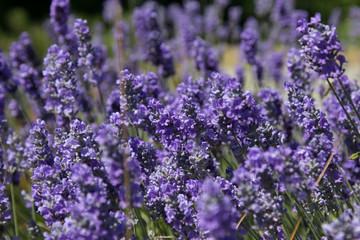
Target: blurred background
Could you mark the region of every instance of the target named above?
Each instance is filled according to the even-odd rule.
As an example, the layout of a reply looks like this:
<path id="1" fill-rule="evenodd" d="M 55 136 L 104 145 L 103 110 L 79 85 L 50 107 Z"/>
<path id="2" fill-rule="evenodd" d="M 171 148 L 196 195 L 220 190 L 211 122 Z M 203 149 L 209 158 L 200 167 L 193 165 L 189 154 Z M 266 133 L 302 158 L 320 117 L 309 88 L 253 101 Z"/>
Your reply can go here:
<path id="1" fill-rule="evenodd" d="M 0 48 L 5 51 L 8 51 L 10 46 L 13 41 L 17 40 L 18 37 L 24 30 L 30 33 L 36 51 L 39 56 L 44 56 L 48 47 L 50 46 L 51 42 L 47 35 L 44 25 L 44 22 L 48 19 L 51 0 L 38 0 L 34 1 L 24 0 L 0 0 Z M 338 30 L 340 38 L 344 38 L 346 34 L 342 34 L 342 29 L 346 28 L 346 21 L 349 10 L 352 6 L 360 6 L 360 0 L 296 0 L 295 8 L 308 11 L 309 16 L 313 16 L 317 11 L 321 13 L 323 21 L 327 21 L 331 15 L 333 8 L 341 9 L 340 21 L 343 26 L 338 26 Z M 103 4 L 103 0 L 71 0 L 71 12 L 77 16 L 88 20 L 89 24 L 93 30 L 94 26 L 96 22 L 103 22 L 102 16 Z M 243 11 L 242 16 L 242 23 L 250 16 L 254 16 L 255 1 L 251 0 L 231 0 L 227 8 L 237 5 L 242 7 Z M 126 0 L 128 1 L 120 1 L 124 9 L 124 19 L 131 23 L 131 19 L 130 14 L 135 7 L 139 6 L 145 2 L 144 0 Z M 110 43 L 112 38 L 111 29 L 105 27 L 105 34 L 104 40 L 105 44 Z M 169 5 L 175 3 L 181 4 L 184 1 L 157 0 L 162 5 Z M 213 0 L 200 0 L 202 9 L 207 5 L 212 4 Z"/>

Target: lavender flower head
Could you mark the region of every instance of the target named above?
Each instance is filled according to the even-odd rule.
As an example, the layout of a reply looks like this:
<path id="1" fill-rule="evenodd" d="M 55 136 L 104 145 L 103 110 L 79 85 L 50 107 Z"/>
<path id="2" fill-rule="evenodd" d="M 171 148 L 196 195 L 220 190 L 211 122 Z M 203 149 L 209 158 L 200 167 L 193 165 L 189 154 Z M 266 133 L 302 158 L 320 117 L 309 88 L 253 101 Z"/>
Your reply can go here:
<path id="1" fill-rule="evenodd" d="M 6 90 L 10 92 L 11 93 L 16 91 L 17 87 L 13 80 L 13 76 L 11 71 L 10 68 L 9 64 L 7 60 L 0 49 L 0 84 L 4 86 Z"/>
<path id="2" fill-rule="evenodd" d="M 346 61 L 343 55 L 339 54 L 342 50 L 340 42 L 334 26 L 330 27 L 321 23 L 321 15 L 317 12 L 308 23 L 305 19 L 299 19 L 297 30 L 300 36 L 299 43 L 300 41 L 301 49 L 300 54 L 305 61 L 307 66 L 320 74 L 320 77 L 325 78 L 337 78 L 344 72 L 343 65 Z"/>
<path id="3" fill-rule="evenodd" d="M 211 45 L 199 37 L 198 37 L 194 40 L 192 48 L 192 55 L 194 59 L 194 63 L 196 68 L 197 69 L 207 77 L 213 72 L 214 72 L 218 71 L 218 64 L 217 55 L 215 51 L 211 46 Z"/>
<path id="4" fill-rule="evenodd" d="M 328 24 L 331 26 L 338 26 L 340 22 L 341 18 L 342 10 L 340 7 L 335 7 L 331 12 L 330 16 L 328 20 Z"/>
<path id="5" fill-rule="evenodd" d="M 348 14 L 351 26 L 350 36 L 356 39 L 357 38 L 360 36 L 360 21 L 359 23 L 360 17 L 360 7 L 359 7 L 355 5 L 351 7 L 350 6 Z"/>
<path id="6" fill-rule="evenodd" d="M 48 50 L 48 53 L 44 60 L 45 68 L 43 72 L 44 78 L 43 77 L 44 90 L 44 94 L 47 100 L 46 101 L 45 109 L 50 112 L 53 112 L 62 116 L 70 117 L 71 116 L 75 116 L 76 112 L 76 108 L 75 104 L 76 98 L 78 93 L 76 87 L 77 79 L 75 75 L 75 65 L 72 60 L 70 54 L 65 50 L 61 48 L 56 45 L 52 45 Z"/>
<path id="7" fill-rule="evenodd" d="M 332 240 L 359 239 L 360 237 L 360 231 L 359 227 L 360 223 L 360 207 L 356 205 L 354 205 L 354 211 L 349 210 L 351 209 L 346 209 L 340 216 L 329 223 L 326 223 L 322 225 L 322 227 L 326 234 L 327 234 L 329 238 L 327 239 Z"/>
<path id="8" fill-rule="evenodd" d="M 274 4 L 273 10 L 271 16 L 272 20 L 276 23 L 279 24 L 280 27 L 285 27 L 289 25 L 291 17 L 293 12 L 294 6 L 294 1 L 292 0 L 276 0 Z"/>
<path id="9" fill-rule="evenodd" d="M 156 66 L 160 67 L 159 71 L 164 77 L 168 77 L 174 74 L 174 67 L 172 61 L 172 57 L 169 49 L 166 45 L 163 39 L 161 30 L 160 25 L 158 19 L 157 5 L 153 2 L 149 2 L 140 8 L 136 8 L 133 15 L 133 21 L 135 28 L 137 37 L 140 42 L 142 56 L 145 61 L 149 61 Z"/>
<path id="10" fill-rule="evenodd" d="M 6 187 L 0 181 L 0 234 L 2 230 L 1 229 L 5 227 L 10 221 L 12 217 L 11 215 L 11 211 L 9 199 L 6 194 L 5 191 L 6 191 Z"/>
<path id="11" fill-rule="evenodd" d="M 20 36 L 18 42 L 14 42 L 11 46 L 10 53 L 11 64 L 13 68 L 19 69 L 22 64 L 26 64 L 29 66 L 36 68 L 39 64 L 38 60 L 36 57 L 29 34 L 27 32 L 23 32 Z"/>
<path id="12" fill-rule="evenodd" d="M 70 13 L 70 0 L 53 0 L 50 7 L 50 21 L 54 26 L 54 30 L 57 34 L 62 35 L 66 35 L 68 31 L 67 23 Z"/>
<path id="13" fill-rule="evenodd" d="M 257 47 L 258 37 L 259 39 L 258 32 L 255 30 L 250 28 L 248 29 L 247 29 L 241 33 L 241 46 L 240 44 L 241 49 L 244 54 L 244 59 L 247 63 L 251 64 L 255 64 L 256 62 Z"/>
<path id="14" fill-rule="evenodd" d="M 203 231 L 210 237 L 214 239 L 223 239 L 227 237 L 232 238 L 236 238 L 236 223 L 233 219 L 238 219 L 238 214 L 235 207 L 233 205 L 230 198 L 223 193 L 218 183 L 211 180 L 212 179 L 207 178 L 204 182 L 201 194 L 197 202 L 197 207 L 198 213 L 197 215 L 199 228 Z"/>
<path id="15" fill-rule="evenodd" d="M 96 84 L 105 78 L 103 68 L 107 69 L 105 64 L 106 58 L 106 54 L 105 50 L 99 47 L 92 47 L 91 40 L 90 29 L 87 25 L 87 20 L 77 19 L 74 24 L 74 29 L 78 42 L 78 51 L 79 57 L 77 63 L 78 67 L 84 67 L 84 81 L 89 83 Z"/>
<path id="16" fill-rule="evenodd" d="M 254 74 L 258 81 L 259 85 L 262 85 L 263 73 L 264 69 L 263 68 L 263 63 L 256 57 L 258 49 L 257 43 L 258 44 L 259 35 L 257 31 L 255 29 L 251 28 L 246 28 L 241 34 L 241 43 L 240 47 L 244 56 L 243 57 L 245 62 L 246 62 L 252 66 Z"/>
<path id="17" fill-rule="evenodd" d="M 26 64 L 21 64 L 18 73 L 18 78 L 19 82 L 23 87 L 26 93 L 34 99 L 36 99 L 40 100 L 41 99 L 40 82 L 41 84 L 39 77 L 39 71 L 36 69 Z"/>
<path id="18" fill-rule="evenodd" d="M 263 17 L 267 15 L 271 10 L 273 2 L 273 0 L 256 0 L 255 3 L 255 14 L 260 17 Z"/>
<path id="19" fill-rule="evenodd" d="M 282 71 L 284 56 L 282 53 L 274 52 L 269 60 L 268 64 L 269 74 L 275 81 L 275 82 L 279 83 L 282 82 Z"/>
<path id="20" fill-rule="evenodd" d="M 115 11 L 115 10 L 117 6 L 117 1 L 119 0 L 105 0 L 103 3 L 103 9 L 102 14 L 104 21 L 108 23 L 112 23 L 115 19 L 116 12 Z"/>

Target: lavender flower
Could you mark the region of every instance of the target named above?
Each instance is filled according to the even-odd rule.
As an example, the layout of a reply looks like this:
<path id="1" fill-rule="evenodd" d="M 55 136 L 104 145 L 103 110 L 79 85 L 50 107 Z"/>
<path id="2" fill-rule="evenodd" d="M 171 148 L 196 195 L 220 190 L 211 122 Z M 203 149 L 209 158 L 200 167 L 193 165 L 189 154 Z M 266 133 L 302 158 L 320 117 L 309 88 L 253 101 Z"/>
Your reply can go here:
<path id="1" fill-rule="evenodd" d="M 108 116 L 111 116 L 112 113 L 119 112 L 120 110 L 120 90 L 118 89 L 114 89 L 110 94 L 106 102 L 106 111 Z"/>
<path id="2" fill-rule="evenodd" d="M 67 22 L 70 14 L 70 1 L 68 0 L 53 0 L 51 4 L 50 11 L 50 20 L 51 22 L 54 26 L 54 30 L 57 34 L 65 36 L 68 32 Z"/>
<path id="3" fill-rule="evenodd" d="M 260 86 L 262 84 L 263 72 L 263 65 L 261 61 L 256 57 L 257 53 L 258 32 L 252 28 L 248 28 L 241 33 L 241 43 L 240 47 L 244 56 L 244 60 L 251 65 L 252 65 L 254 73 Z"/>
<path id="4" fill-rule="evenodd" d="M 292 12 L 294 8 L 294 1 L 292 0 L 276 0 L 274 4 L 273 10 L 271 14 L 271 17 L 274 22 L 278 23 L 280 27 L 286 27 L 291 22 L 289 21 L 291 18 Z"/>
<path id="5" fill-rule="evenodd" d="M 50 112 L 66 117 L 75 117 L 77 109 L 75 104 L 78 93 L 76 87 L 77 79 L 75 73 L 75 66 L 71 59 L 70 54 L 65 50 L 61 48 L 56 45 L 52 45 L 49 49 L 47 55 L 44 60 L 45 68 L 43 72 L 44 77 L 42 81 L 44 85 L 44 93 L 46 101 L 45 109 Z"/>
<path id="6" fill-rule="evenodd" d="M 336 27 L 332 26 L 331 28 L 327 25 L 320 23 L 321 19 L 321 15 L 318 13 L 313 17 L 312 17 L 309 23 L 304 19 L 299 20 L 299 26 L 297 30 L 300 35 L 299 41 L 302 47 L 300 52 L 303 59 L 308 67 L 319 73 L 321 78 L 338 78 L 343 72 L 343 65 L 346 61 L 343 55 L 339 54 L 342 50 L 340 42 L 337 38 Z"/>
<path id="7" fill-rule="evenodd" d="M 236 209 L 232 203 L 230 198 L 222 193 L 220 186 L 218 183 L 212 181 L 211 179 L 207 178 L 203 184 L 202 191 L 197 202 L 197 209 L 198 213 L 197 215 L 199 228 L 205 233 L 208 237 L 216 239 L 223 239 L 227 237 L 231 239 L 236 237 L 236 228 L 235 230 L 236 222 L 232 219 L 238 219 L 239 215 Z"/>
<path id="8" fill-rule="evenodd" d="M 103 8 L 102 15 L 105 22 L 110 23 L 114 22 L 115 18 L 115 14 L 116 14 L 115 10 L 117 5 L 117 0 L 107 0 L 103 2 Z"/>
<path id="9" fill-rule="evenodd" d="M 286 83 L 286 90 L 289 90 L 288 97 L 288 101 L 286 104 L 289 110 L 290 116 L 301 126 L 305 127 L 304 138 L 307 139 L 311 139 L 314 135 L 318 135 L 323 134 L 327 136 L 329 140 L 333 140 L 333 135 L 330 130 L 330 125 L 327 120 L 325 115 L 326 114 L 315 108 L 314 100 L 305 95 L 291 83 Z"/>
<path id="10" fill-rule="evenodd" d="M 234 78 L 227 78 L 218 73 L 212 73 L 212 83 L 209 101 L 211 105 L 210 111 L 211 113 L 211 123 L 219 128 L 219 133 L 224 139 L 228 139 L 229 136 L 239 138 L 242 147 L 252 146 L 257 138 L 255 129 L 265 121 L 261 113 L 261 107 L 257 105 L 250 91 L 244 91 L 239 87 L 240 83 Z"/>
<path id="11" fill-rule="evenodd" d="M 91 167 L 86 164 L 74 164 L 72 167 L 72 174 L 71 179 L 78 187 L 75 192 L 78 201 L 70 203 L 68 207 L 69 211 L 69 216 L 65 219 L 63 227 L 61 227 L 62 232 L 60 236 L 62 238 L 74 239 L 85 238 L 97 239 L 110 238 L 112 239 L 116 236 L 124 235 L 125 231 L 125 226 L 126 216 L 123 212 L 115 210 L 111 205 L 106 191 L 107 187 L 100 177 L 96 177 L 92 171 Z M 61 226 L 54 226 L 55 231 L 56 229 Z"/>
<path id="12" fill-rule="evenodd" d="M 266 15 L 270 13 L 272 7 L 273 1 L 274 0 L 256 0 L 255 3 L 255 14 L 260 17 L 266 16 Z"/>
<path id="13" fill-rule="evenodd" d="M 351 7 L 350 7 L 348 12 L 348 16 L 350 21 L 351 27 L 350 36 L 354 38 L 358 38 L 360 35 L 360 25 L 358 20 L 360 19 L 360 7 L 359 7 L 355 5 Z"/>
<path id="14" fill-rule="evenodd" d="M 11 209 L 9 199 L 6 194 L 5 192 L 6 188 L 2 183 L 1 181 L 0 184 L 0 214 L 0 232 L 2 232 L 2 229 L 6 227 L 9 223 L 10 222 L 12 217 L 11 214 Z"/>
<path id="15" fill-rule="evenodd" d="M 66 179 L 62 178 L 58 179 L 57 176 L 61 171 L 61 167 L 59 164 L 59 159 L 55 158 L 54 154 L 49 146 L 48 138 L 48 134 L 46 130 L 46 125 L 44 121 L 38 120 L 33 126 L 30 132 L 30 135 L 27 140 L 24 155 L 29 161 L 31 169 L 33 169 L 33 174 L 32 178 L 35 182 L 31 187 L 35 206 L 37 207 L 39 212 L 44 218 L 47 225 L 50 226 L 63 219 L 67 213 L 65 207 L 68 199 L 75 197 L 72 195 L 62 196 L 63 193 L 71 193 L 71 189 L 70 184 L 66 182 Z M 53 200 L 57 198 L 57 202 Z"/>
<path id="16" fill-rule="evenodd" d="M 277 91 L 273 90 L 272 90 L 268 87 L 269 88 L 261 89 L 257 96 L 261 98 L 261 101 L 266 111 L 266 114 L 264 114 L 270 121 L 271 122 L 275 125 L 281 121 L 281 118 L 283 114 L 283 108 L 282 110 L 283 101 L 280 95 Z"/>
<path id="17" fill-rule="evenodd" d="M 256 62 L 257 46 L 258 37 L 258 33 L 253 29 L 247 29 L 241 33 L 241 49 L 244 54 L 244 59 L 247 63 L 251 64 L 255 64 Z"/>
<path id="18" fill-rule="evenodd" d="M 235 72 L 237 80 L 238 80 L 242 87 L 244 86 L 245 80 L 245 75 L 244 77 L 245 73 L 244 69 L 241 65 L 237 65 L 239 66 L 236 66 Z"/>
<path id="19" fill-rule="evenodd" d="M 174 74 L 174 67 L 172 62 L 172 58 L 168 47 L 166 46 L 161 34 L 161 31 L 158 20 L 158 13 L 156 10 L 156 4 L 153 2 L 149 2 L 151 3 L 146 4 L 140 8 L 135 9 L 133 17 L 133 22 L 136 28 L 136 35 L 140 41 L 140 45 L 142 50 L 142 56 L 145 61 L 149 61 L 156 66 L 159 66 L 159 71 L 165 78 L 170 76 Z"/>
<path id="20" fill-rule="evenodd" d="M 41 82 L 39 78 L 39 71 L 36 69 L 26 64 L 21 64 L 18 73 L 18 78 L 19 82 L 23 87 L 26 93 L 32 98 L 38 100 L 42 102 L 41 89 Z"/>
<path id="21" fill-rule="evenodd" d="M 274 52 L 269 60 L 268 65 L 269 75 L 276 81 L 274 82 L 281 83 L 282 81 L 282 71 L 284 55 L 281 53 Z"/>
<path id="22" fill-rule="evenodd" d="M 349 210 L 351 209 L 346 209 L 340 216 L 329 223 L 326 223 L 322 225 L 322 227 L 325 232 L 328 236 L 329 238 L 327 239 L 336 240 L 355 239 L 360 238 L 360 232 L 358 228 L 360 221 L 360 212 L 359 206 L 355 205 L 354 207 L 355 207 L 354 211 Z"/>
<path id="23" fill-rule="evenodd" d="M 40 228 L 33 219 L 32 219 L 28 221 L 27 226 L 29 231 L 29 235 L 30 234 L 32 238 L 39 238 L 41 237 L 41 233 L 42 233 Z"/>
<path id="24" fill-rule="evenodd" d="M 170 224 L 180 238 L 198 238 L 202 235 L 196 227 L 196 211 L 193 200 L 189 198 L 197 199 L 199 194 L 199 190 L 202 184 L 202 181 L 194 179 L 189 179 L 184 176 L 184 172 L 180 169 L 176 167 L 176 162 L 169 157 L 164 156 L 160 165 L 158 165 L 149 177 L 149 183 L 146 190 L 146 204 L 150 211 L 153 218 L 163 218 L 166 222 Z"/>
<path id="25" fill-rule="evenodd" d="M 138 159 L 136 153 L 128 146 L 122 143 L 121 139 L 120 121 L 119 123 L 120 115 L 117 111 L 110 116 L 110 124 L 104 124 L 100 126 L 96 133 L 95 140 L 102 152 L 102 156 L 99 156 L 103 165 L 108 178 L 109 183 L 116 189 L 115 195 L 119 201 L 118 203 L 120 207 L 125 208 L 126 206 L 124 182 L 123 179 L 124 165 L 124 161 L 128 161 L 129 167 L 131 174 L 131 182 L 130 186 L 131 190 L 131 202 L 133 206 L 140 207 L 142 202 L 142 191 L 140 191 L 140 179 L 144 179 L 141 172 L 142 171 L 140 161 L 144 159 Z M 129 158 L 124 160 L 124 152 Z M 132 147 L 136 147 L 135 143 Z M 140 151 L 137 155 L 141 155 Z"/>
<path id="26" fill-rule="evenodd" d="M 328 24 L 331 26 L 338 26 L 340 22 L 341 18 L 342 11 L 341 8 L 337 7 L 335 7 L 331 12 L 330 16 L 328 20 Z"/>
<path id="27" fill-rule="evenodd" d="M 13 93 L 16 91 L 17 87 L 16 82 L 14 82 L 13 76 L 8 62 L 3 54 L 1 50 L 0 51 L 0 84 L 3 85 L 5 89 L 11 93 Z"/>
<path id="28" fill-rule="evenodd" d="M 289 72 L 289 78 L 290 76 L 292 82 L 295 86 L 303 91 L 307 94 L 309 94 L 312 92 L 313 88 L 311 84 L 312 80 L 311 75 L 308 71 L 306 66 L 300 55 L 300 51 L 294 48 L 291 48 L 288 54 L 288 59 L 286 64 Z"/>
<path id="29" fill-rule="evenodd" d="M 18 42 L 14 42 L 11 46 L 10 53 L 11 64 L 13 68 L 18 69 L 19 69 L 22 64 L 25 64 L 31 67 L 36 68 L 38 67 L 39 63 L 39 62 L 35 54 L 35 52 L 29 35 L 26 31 L 20 35 L 19 40 Z"/>
<path id="30" fill-rule="evenodd" d="M 218 71 L 218 63 L 217 56 L 215 50 L 211 47 L 212 46 L 198 36 L 194 41 L 193 43 L 192 50 L 192 54 L 191 54 L 194 59 L 194 64 L 197 70 L 199 70 L 206 77 L 210 76 L 211 73 L 214 72 Z"/>
<path id="31" fill-rule="evenodd" d="M 90 30 L 87 24 L 86 20 L 77 19 L 74 24 L 74 30 L 76 35 L 78 39 L 78 50 L 79 58 L 77 63 L 78 67 L 83 67 L 86 69 L 83 78 L 85 82 L 89 82 L 93 84 L 97 84 L 101 81 L 106 78 L 104 71 L 106 68 L 106 53 L 104 49 L 99 47 L 93 47 L 90 42 L 91 38 L 90 34 Z"/>
<path id="32" fill-rule="evenodd" d="M 243 11 L 243 9 L 239 6 L 233 6 L 229 8 L 229 28 L 231 40 L 234 42 L 238 42 L 239 40 L 240 34 L 241 32 L 240 21 Z"/>

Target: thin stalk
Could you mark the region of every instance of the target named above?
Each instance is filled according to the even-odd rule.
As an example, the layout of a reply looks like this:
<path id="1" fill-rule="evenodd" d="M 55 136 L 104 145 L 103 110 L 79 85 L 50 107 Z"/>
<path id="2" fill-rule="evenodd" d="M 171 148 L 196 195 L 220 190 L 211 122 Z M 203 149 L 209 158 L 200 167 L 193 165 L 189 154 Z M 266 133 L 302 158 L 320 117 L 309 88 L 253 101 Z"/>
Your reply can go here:
<path id="1" fill-rule="evenodd" d="M 116 12 L 115 31 L 115 37 L 117 49 L 118 66 L 118 70 L 119 72 L 123 70 L 124 68 L 124 38 L 122 26 L 122 8 L 120 4 L 118 3 L 116 6 Z"/>
<path id="2" fill-rule="evenodd" d="M 139 220 L 140 226 L 144 236 L 145 236 L 146 240 L 147 239 L 149 238 L 146 230 L 145 223 L 138 208 L 134 208 L 135 213 L 137 217 Z"/>
<path id="3" fill-rule="evenodd" d="M 223 159 L 228 165 L 230 167 L 234 169 L 236 169 L 222 154 L 220 154 L 221 159 Z M 215 155 L 213 152 L 214 156 L 215 156 Z"/>
<path id="4" fill-rule="evenodd" d="M 31 202 L 32 208 L 31 210 L 32 218 L 34 221 L 35 223 L 36 221 L 36 214 L 35 209 L 34 200 Z M 27 172 L 25 172 L 25 176 L 28 183 L 29 188 L 29 192 L 33 191 L 31 189 L 31 180 Z"/>
<path id="5" fill-rule="evenodd" d="M 124 66 L 124 45 L 123 40 L 122 17 L 122 6 L 117 2 L 115 9 L 116 13 L 115 32 L 116 30 L 115 36 L 117 48 L 118 65 L 118 69 L 119 73 L 123 70 Z M 130 178 L 131 174 L 130 173 L 129 166 L 128 157 L 124 149 L 123 154 L 124 163 L 123 165 L 124 175 L 123 173 L 124 179 L 125 195 L 126 209 L 126 213 L 130 215 L 132 207 L 131 196 L 131 185 Z M 121 118 L 122 122 L 121 127 L 121 139 L 124 146 L 128 141 L 128 130 L 125 124 L 126 118 L 126 112 L 127 106 L 125 101 L 120 100 Z M 126 97 L 125 83 L 123 79 L 120 82 L 120 89 L 121 97 L 124 98 Z M 131 239 L 131 225 L 129 221 L 127 221 L 126 232 L 126 239 Z"/>
<path id="6" fill-rule="evenodd" d="M 318 177 L 316 181 L 316 185 L 318 185 L 325 173 L 333 158 L 341 141 L 343 137 L 343 134 L 342 134 L 336 144 L 334 149 L 331 153 L 323 169 Z"/>
<path id="7" fill-rule="evenodd" d="M 355 124 L 351 118 L 349 114 L 345 108 L 343 104 L 335 90 L 329 79 L 327 77 L 327 81 L 332 90 L 341 106 L 345 113 L 351 124 L 354 129 L 355 132 L 358 137 L 359 138 L 360 138 L 360 134 Z"/>
<path id="8" fill-rule="evenodd" d="M 170 236 L 157 236 L 155 237 L 150 238 L 152 239 L 176 239 L 176 237 Z"/>
<path id="9" fill-rule="evenodd" d="M 19 236 L 18 232 L 17 215 L 16 207 L 15 202 L 14 188 L 12 180 L 12 178 L 11 176 L 10 183 L 10 188 L 11 196 L 12 206 L 14 221 L 15 235 L 18 236 Z M 6 148 L 2 137 L 0 135 L 0 140 L 3 151 L 4 157 L 5 162 L 8 167 L 8 161 L 6 152 Z"/>
<path id="10" fill-rule="evenodd" d="M 318 232 L 317 232 L 315 227 L 310 217 L 303 207 L 300 204 L 295 198 L 294 200 L 295 204 L 299 212 L 300 211 L 303 215 L 308 224 L 309 229 L 312 233 L 315 239 L 321 239 L 321 237 Z"/>
<path id="11" fill-rule="evenodd" d="M 340 78 L 337 78 L 337 79 L 339 82 L 345 94 L 345 95 L 350 103 L 356 114 L 360 122 L 360 115 L 355 106 L 352 100 L 350 95 L 346 89 L 345 88 Z"/>
<path id="12" fill-rule="evenodd" d="M 8 161 L 6 159 L 5 164 L 5 172 L 4 177 L 3 184 L 4 186 L 6 181 L 7 175 L 7 174 L 9 167 Z"/>
<path id="13" fill-rule="evenodd" d="M 245 218 L 247 215 L 247 213 L 244 213 L 242 217 L 240 219 L 236 226 L 236 229 L 238 229 L 241 223 Z"/>
<path id="14" fill-rule="evenodd" d="M 316 186 L 318 185 L 325 173 L 333 158 L 342 139 L 343 135 L 341 135 L 334 149 L 330 155 L 323 169 L 318 177 L 316 181 Z M 300 215 L 298 218 L 297 222 L 291 235 L 290 240 L 292 240 L 294 238 L 300 224 L 302 220 L 302 216 Z"/>
<path id="15" fill-rule="evenodd" d="M 14 95 L 15 99 L 17 100 L 19 104 L 20 110 L 23 114 L 26 120 L 30 125 L 30 126 L 32 125 L 32 121 L 31 119 L 25 110 L 25 107 L 23 102 L 21 98 L 18 93 L 17 91 Z"/>
<path id="16" fill-rule="evenodd" d="M 336 165 L 338 169 L 341 173 L 344 179 L 350 190 L 354 193 L 353 195 L 358 205 L 360 205 L 360 202 L 353 189 L 351 185 L 348 181 L 340 166 L 337 164 Z"/>
<path id="17" fill-rule="evenodd" d="M 290 235 L 290 240 L 293 240 L 297 231 L 298 227 L 299 227 L 302 220 L 302 216 L 299 216 L 298 220 L 297 221 L 293 231 L 292 232 L 291 237 Z"/>
<path id="18" fill-rule="evenodd" d="M 243 154 L 244 159 L 247 159 L 246 155 L 243 151 L 243 149 L 234 131 L 232 129 L 231 131 L 235 140 L 239 147 L 242 151 L 242 156 Z"/>
<path id="19" fill-rule="evenodd" d="M 105 107 L 103 95 L 100 87 L 100 83 L 97 83 L 97 89 L 99 94 L 100 100 L 101 105 L 104 116 L 106 117 L 106 109 Z"/>
<path id="20" fill-rule="evenodd" d="M 13 183 L 11 181 L 10 188 L 12 201 L 12 205 L 14 221 L 15 235 L 18 236 L 19 236 L 17 220 L 17 215 L 15 203 L 15 199 Z"/>

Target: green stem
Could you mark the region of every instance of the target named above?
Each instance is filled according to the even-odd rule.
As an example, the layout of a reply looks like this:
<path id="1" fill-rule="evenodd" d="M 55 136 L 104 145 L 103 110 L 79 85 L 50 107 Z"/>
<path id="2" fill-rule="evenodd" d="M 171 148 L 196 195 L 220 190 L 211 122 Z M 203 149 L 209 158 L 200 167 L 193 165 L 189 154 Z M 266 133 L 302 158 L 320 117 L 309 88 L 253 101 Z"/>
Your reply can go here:
<path id="1" fill-rule="evenodd" d="M 135 213 L 139 221 L 141 229 L 143 233 L 143 237 L 144 235 L 147 240 L 149 237 L 147 233 L 146 226 L 145 226 L 146 224 L 142 217 L 141 218 L 141 213 L 138 208 L 134 208 Z"/>
<path id="2" fill-rule="evenodd" d="M 15 200 L 14 189 L 12 181 L 11 182 L 10 187 L 11 193 L 12 203 L 13 215 L 14 219 L 15 235 L 18 236 L 19 236 L 17 221 L 17 216 L 16 211 Z"/>
<path id="3" fill-rule="evenodd" d="M 101 84 L 97 83 L 97 89 L 99 94 L 100 100 L 101 105 L 104 116 L 106 117 L 106 109 L 105 107 L 103 95 L 101 90 L 100 85 Z"/>
<path id="4" fill-rule="evenodd" d="M 351 191 L 351 192 L 355 193 L 353 195 L 358 205 L 359 204 L 360 206 L 360 202 L 350 183 L 348 181 L 340 166 L 337 164 L 336 165 L 338 169 L 341 173 L 346 183 Z"/>
<path id="5" fill-rule="evenodd" d="M 19 104 L 20 110 L 23 114 L 26 120 L 30 125 L 31 127 L 32 125 L 32 121 L 29 116 L 25 110 L 25 105 L 21 98 L 21 95 L 20 97 L 18 92 L 17 91 L 14 95 L 15 99 L 17 100 Z"/>
<path id="6" fill-rule="evenodd" d="M 241 150 L 242 152 L 242 156 L 243 154 L 244 159 L 247 159 L 245 152 L 244 152 L 242 147 L 234 131 L 232 129 L 231 131 L 232 133 L 234 138 L 236 141 L 236 142 Z"/>
<path id="7" fill-rule="evenodd" d="M 34 201 L 33 199 L 31 203 L 32 207 L 31 211 L 32 217 L 32 218 L 34 221 L 35 223 L 36 221 L 36 215 Z M 32 190 L 31 189 L 31 180 L 28 173 L 26 172 L 25 171 L 25 176 L 28 183 L 29 189 L 30 194 Z"/>
<path id="8" fill-rule="evenodd" d="M 349 114 L 345 108 L 339 97 L 334 88 L 329 79 L 327 77 L 327 81 L 332 90 L 341 106 L 345 113 L 351 124 L 354 129 L 355 132 L 358 137 L 359 138 L 360 138 L 360 134 L 355 124 L 351 118 Z"/>
<path id="9" fill-rule="evenodd" d="M 18 231 L 17 218 L 15 202 L 14 188 L 12 180 L 12 176 L 11 175 L 10 182 L 10 187 L 11 197 L 13 213 L 14 226 L 15 230 L 15 235 L 18 236 L 19 236 Z M 0 140 L 3 151 L 4 157 L 5 162 L 8 167 L 8 161 L 7 157 L 5 144 L 2 137 L 0 135 Z"/>
<path id="10" fill-rule="evenodd" d="M 355 106 L 352 100 L 350 95 L 346 89 L 345 88 L 340 78 L 337 78 L 347 98 L 355 112 L 359 120 L 360 120 L 360 115 Z"/>

